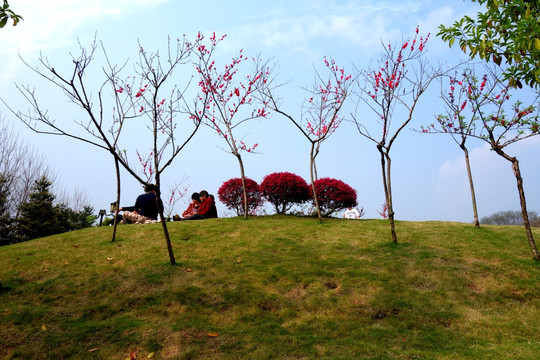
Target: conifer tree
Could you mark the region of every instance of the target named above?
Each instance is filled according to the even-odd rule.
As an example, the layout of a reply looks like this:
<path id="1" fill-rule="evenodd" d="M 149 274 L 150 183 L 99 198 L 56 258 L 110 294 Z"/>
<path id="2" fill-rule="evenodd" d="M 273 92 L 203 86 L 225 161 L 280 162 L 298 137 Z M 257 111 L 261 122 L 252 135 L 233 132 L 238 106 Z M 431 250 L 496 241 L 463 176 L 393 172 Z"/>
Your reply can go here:
<path id="1" fill-rule="evenodd" d="M 0 174 L 0 246 L 9 244 L 13 242 L 13 233 L 12 220 L 9 212 L 8 203 L 8 178 L 4 174 Z"/>
<path id="2" fill-rule="evenodd" d="M 23 239 L 27 240 L 50 235 L 60 232 L 58 221 L 59 214 L 58 207 L 54 206 L 55 195 L 52 193 L 50 188 L 52 184 L 44 175 L 40 179 L 36 180 L 33 187 L 28 200 L 20 206 L 20 217 L 18 220 L 19 229 Z"/>

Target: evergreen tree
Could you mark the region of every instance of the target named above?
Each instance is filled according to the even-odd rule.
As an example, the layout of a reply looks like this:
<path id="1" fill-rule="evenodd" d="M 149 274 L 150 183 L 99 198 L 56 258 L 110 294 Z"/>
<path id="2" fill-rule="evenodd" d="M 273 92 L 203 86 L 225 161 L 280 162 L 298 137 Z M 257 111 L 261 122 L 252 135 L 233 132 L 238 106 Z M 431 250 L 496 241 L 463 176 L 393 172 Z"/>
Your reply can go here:
<path id="1" fill-rule="evenodd" d="M 0 246 L 10 244 L 15 242 L 15 236 L 14 232 L 13 221 L 9 212 L 8 201 L 8 178 L 4 174 L 0 174 Z"/>
<path id="2" fill-rule="evenodd" d="M 44 175 L 40 179 L 36 180 L 29 196 L 28 201 L 24 203 L 19 207 L 20 213 L 20 217 L 17 221 L 20 232 L 24 240 L 28 240 L 46 236 L 61 232 L 63 231 L 59 225 L 59 218 L 60 212 L 58 207 L 54 205 L 55 195 L 51 193 L 50 188 L 52 184 Z"/>

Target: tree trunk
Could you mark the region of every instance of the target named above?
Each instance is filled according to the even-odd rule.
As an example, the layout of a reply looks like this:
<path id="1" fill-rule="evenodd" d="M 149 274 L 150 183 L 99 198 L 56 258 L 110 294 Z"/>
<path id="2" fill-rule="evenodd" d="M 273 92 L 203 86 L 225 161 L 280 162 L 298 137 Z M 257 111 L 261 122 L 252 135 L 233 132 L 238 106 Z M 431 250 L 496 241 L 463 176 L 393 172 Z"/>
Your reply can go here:
<path id="1" fill-rule="evenodd" d="M 117 230 L 118 222 L 118 217 L 120 201 L 121 189 L 120 169 L 118 159 L 115 155 L 115 160 L 116 182 L 117 188 L 116 205 L 114 218 L 113 231 L 111 242 L 114 242 L 115 240 Z"/>
<path id="2" fill-rule="evenodd" d="M 477 209 L 476 199 L 475 192 L 472 175 L 470 164 L 468 149 L 463 145 L 461 145 L 462 150 L 464 151 L 467 170 L 469 182 L 472 201 L 474 220 L 475 225 L 478 229 L 480 226 Z"/>
<path id="3" fill-rule="evenodd" d="M 386 203 L 387 205 L 388 217 L 390 224 L 392 239 L 393 243 L 397 243 L 397 236 L 395 226 L 394 213 L 393 208 L 391 186 L 391 159 L 386 151 L 385 153 L 383 146 L 379 144 L 377 147 L 381 155 L 381 166 L 383 182 Z"/>
<path id="4" fill-rule="evenodd" d="M 312 152 L 311 154 L 313 171 L 314 175 L 314 181 L 316 181 L 318 180 L 318 176 L 316 164 L 316 157 L 318 156 L 320 147 L 321 141 L 317 141 L 315 145 L 315 143 L 312 144 Z"/>
<path id="5" fill-rule="evenodd" d="M 171 265 L 175 265 L 176 263 L 174 254 L 167 225 L 166 220 L 164 216 L 163 208 L 159 208 L 159 213 L 163 230 L 166 242 L 168 252 Z M 157 201 L 160 202 L 160 197 L 157 197 Z"/>
<path id="6" fill-rule="evenodd" d="M 167 223 L 164 214 L 164 210 L 162 205 L 163 203 L 161 199 L 160 181 L 158 172 L 155 176 L 156 180 L 156 200 L 159 214 L 163 230 L 167 248 L 170 261 L 171 265 L 175 265 L 176 263 L 169 232 L 168 231 Z"/>
<path id="7" fill-rule="evenodd" d="M 540 261 L 540 255 L 538 252 L 534 239 L 532 232 L 527 209 L 526 204 L 526 200 L 524 192 L 523 184 L 523 180 L 521 176 L 518 159 L 513 158 L 512 162 L 512 166 L 515 174 L 520 200 L 522 214 L 523 218 L 528 241 L 534 258 Z"/>
<path id="8" fill-rule="evenodd" d="M 244 215 L 244 219 L 247 220 L 248 218 L 248 201 L 246 185 L 245 180 L 245 175 L 243 163 L 241 156 L 239 153 L 235 153 L 237 154 L 233 154 L 238 158 L 241 174 L 241 178 L 243 194 L 243 201 Z"/>
<path id="9" fill-rule="evenodd" d="M 316 173 L 315 164 L 315 158 L 316 154 L 315 149 L 315 144 L 313 141 L 312 144 L 310 156 L 310 177 L 313 196 L 315 206 L 319 220 L 322 222 L 323 220 L 317 196 L 314 181 L 315 183 L 316 177 L 315 179 L 316 176 L 315 171 Z"/>
<path id="10" fill-rule="evenodd" d="M 523 180 L 521 175 L 518 161 L 516 157 L 511 157 L 498 148 L 493 149 L 501 156 L 512 163 L 513 172 L 516 178 L 521 207 L 522 215 L 529 245 L 531 249 L 533 256 L 536 260 L 540 260 L 540 255 L 537 249 L 532 232 L 528 215 L 526 204 L 526 200 L 523 185 Z"/>

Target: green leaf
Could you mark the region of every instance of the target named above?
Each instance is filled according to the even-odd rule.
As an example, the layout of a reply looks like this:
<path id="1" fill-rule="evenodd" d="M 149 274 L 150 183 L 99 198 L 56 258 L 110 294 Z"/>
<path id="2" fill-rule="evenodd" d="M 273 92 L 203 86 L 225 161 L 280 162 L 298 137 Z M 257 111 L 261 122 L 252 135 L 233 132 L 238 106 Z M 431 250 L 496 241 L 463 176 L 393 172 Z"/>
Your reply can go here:
<path id="1" fill-rule="evenodd" d="M 539 38 L 535 38 L 535 48 L 540 51 L 540 40 Z"/>
<path id="2" fill-rule="evenodd" d="M 2 28 L 6 25 L 8 18 L 7 16 L 0 19 L 0 28 Z"/>

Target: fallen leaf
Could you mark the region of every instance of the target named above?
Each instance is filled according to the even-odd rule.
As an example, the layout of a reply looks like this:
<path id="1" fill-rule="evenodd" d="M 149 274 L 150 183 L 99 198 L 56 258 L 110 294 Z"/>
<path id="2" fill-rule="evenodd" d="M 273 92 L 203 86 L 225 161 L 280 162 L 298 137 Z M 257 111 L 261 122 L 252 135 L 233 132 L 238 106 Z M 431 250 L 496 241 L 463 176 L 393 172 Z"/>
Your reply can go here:
<path id="1" fill-rule="evenodd" d="M 94 352 L 98 350 L 98 348 L 95 348 L 88 350 L 88 352 Z"/>
<path id="2" fill-rule="evenodd" d="M 215 332 L 209 332 L 207 335 L 210 337 L 217 337 L 219 334 Z"/>
<path id="3" fill-rule="evenodd" d="M 77 244 L 73 244 L 74 249 L 75 248 L 78 248 L 80 246 Z"/>
<path id="4" fill-rule="evenodd" d="M 237 263 L 241 263 L 241 261 L 243 260 L 239 259 L 238 258 Z"/>
<path id="5" fill-rule="evenodd" d="M 148 358 L 152 358 L 154 356 L 154 352 L 152 352 L 148 354 L 147 357 Z"/>
<path id="6" fill-rule="evenodd" d="M 192 269 L 190 268 L 186 268 L 187 273 L 188 272 L 192 272 Z"/>
<path id="7" fill-rule="evenodd" d="M 109 261 L 113 260 L 113 258 L 111 257 L 107 257 L 108 262 Z"/>
<path id="8" fill-rule="evenodd" d="M 47 326 L 44 324 L 43 324 L 41 328 L 42 328 L 43 332 L 44 331 L 48 330 Z"/>

